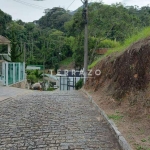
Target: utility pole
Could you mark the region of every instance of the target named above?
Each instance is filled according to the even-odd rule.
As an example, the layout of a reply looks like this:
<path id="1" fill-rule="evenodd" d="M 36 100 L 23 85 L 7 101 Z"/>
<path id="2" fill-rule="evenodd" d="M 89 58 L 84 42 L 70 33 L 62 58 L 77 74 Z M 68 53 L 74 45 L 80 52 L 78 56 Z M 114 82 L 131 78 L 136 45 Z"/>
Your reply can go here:
<path id="1" fill-rule="evenodd" d="M 26 63 L 26 46 L 24 42 L 24 63 Z"/>
<path id="2" fill-rule="evenodd" d="M 84 43 L 84 85 L 86 82 L 86 80 L 88 76 L 88 0 L 81 0 L 83 3 L 83 16 L 85 27 Z"/>
<path id="3" fill-rule="evenodd" d="M 45 51 L 44 54 L 43 59 L 44 57 L 43 64 L 43 90 L 45 90 L 45 88 L 44 78 L 45 74 Z"/>
<path id="4" fill-rule="evenodd" d="M 32 33 L 32 37 L 31 50 L 31 57 L 30 57 L 32 64 L 34 60 L 34 58 L 33 54 L 34 48 L 33 35 Z"/>
<path id="5" fill-rule="evenodd" d="M 21 47 L 21 52 L 24 53 L 23 50 L 23 46 L 22 39 L 20 40 L 21 42 L 21 46 L 20 49 Z M 21 55 L 21 60 L 24 60 L 24 55 L 25 54 Z"/>

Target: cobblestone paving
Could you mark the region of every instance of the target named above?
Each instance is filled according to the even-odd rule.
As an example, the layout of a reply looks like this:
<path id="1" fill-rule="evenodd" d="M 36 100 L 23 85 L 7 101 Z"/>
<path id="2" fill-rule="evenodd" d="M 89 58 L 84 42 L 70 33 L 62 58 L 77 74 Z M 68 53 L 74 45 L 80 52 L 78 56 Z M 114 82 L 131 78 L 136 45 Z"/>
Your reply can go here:
<path id="1" fill-rule="evenodd" d="M 16 88 L 14 87 L 0 86 L 0 101 L 2 101 L 6 99 L 9 99 L 10 97 L 14 97 L 18 95 L 23 95 L 27 93 L 31 93 L 32 91 L 31 90 Z"/>
<path id="2" fill-rule="evenodd" d="M 55 92 L 51 94 L 47 94 L 47 92 L 35 92 L 29 95 L 24 96 L 13 99 L 0 102 L 0 150 L 70 150 L 120 150 L 119 146 L 116 139 L 112 134 L 107 125 L 98 112 L 87 99 L 79 92 L 76 91 L 72 92 Z"/>

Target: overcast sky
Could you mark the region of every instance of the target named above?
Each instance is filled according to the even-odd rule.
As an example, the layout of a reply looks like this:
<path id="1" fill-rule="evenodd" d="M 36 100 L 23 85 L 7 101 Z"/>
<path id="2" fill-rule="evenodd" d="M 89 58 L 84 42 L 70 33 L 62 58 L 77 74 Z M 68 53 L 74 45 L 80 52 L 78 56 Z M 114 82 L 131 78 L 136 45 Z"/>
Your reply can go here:
<path id="1" fill-rule="evenodd" d="M 42 16 L 44 15 L 44 9 L 48 8 L 59 7 L 59 6 L 65 8 L 66 10 L 69 6 L 69 10 L 74 10 L 81 6 L 82 4 L 81 0 L 46 0 L 42 1 L 28 0 L 0 0 L 0 9 L 5 12 L 11 15 L 14 21 L 20 19 L 25 22 L 30 22 L 36 20 L 37 20 Z M 144 1 L 136 0 L 103 0 L 103 3 L 108 4 L 116 3 L 117 2 L 121 2 L 125 5 L 131 6 L 132 5 L 136 5 L 140 7 L 150 4 L 150 0 L 142 0 Z M 89 0 L 89 2 L 93 2 L 97 0 Z M 70 6 L 71 2 L 73 4 Z"/>

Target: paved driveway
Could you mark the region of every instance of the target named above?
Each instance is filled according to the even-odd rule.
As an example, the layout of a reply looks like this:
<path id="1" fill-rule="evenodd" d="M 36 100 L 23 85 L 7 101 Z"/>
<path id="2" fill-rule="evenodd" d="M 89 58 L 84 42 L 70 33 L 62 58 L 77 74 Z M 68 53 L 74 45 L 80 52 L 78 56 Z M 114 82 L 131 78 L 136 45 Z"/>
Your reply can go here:
<path id="1" fill-rule="evenodd" d="M 14 99 L 0 102 L 0 150 L 58 150 L 108 150 L 120 150 L 117 142 L 115 138 L 112 134 L 107 125 L 98 112 L 87 99 L 81 93 L 76 91 L 70 92 L 56 92 L 52 93 L 46 92 L 34 92 L 31 94 L 18 97 Z"/>

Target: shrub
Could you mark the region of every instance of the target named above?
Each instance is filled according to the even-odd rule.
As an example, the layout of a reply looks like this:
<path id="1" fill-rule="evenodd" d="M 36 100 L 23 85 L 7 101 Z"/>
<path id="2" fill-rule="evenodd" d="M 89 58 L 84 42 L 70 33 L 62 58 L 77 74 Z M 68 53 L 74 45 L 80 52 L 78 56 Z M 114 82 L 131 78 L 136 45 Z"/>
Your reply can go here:
<path id="1" fill-rule="evenodd" d="M 83 85 L 83 79 L 81 79 L 76 83 L 75 88 L 77 90 L 81 89 Z"/>
<path id="2" fill-rule="evenodd" d="M 30 82 L 34 83 L 38 81 L 38 80 L 35 75 L 34 75 L 30 74 L 32 75 L 27 75 L 27 80 L 30 80 Z"/>
<path id="3" fill-rule="evenodd" d="M 145 38 L 149 37 L 150 35 L 150 27 L 147 27 L 145 28 L 141 31 L 138 33 L 133 35 L 125 40 L 123 44 L 119 46 L 114 48 L 107 51 L 106 56 L 107 56 L 115 52 L 121 52 L 125 50 L 134 43 Z"/>
<path id="4" fill-rule="evenodd" d="M 46 90 L 48 91 L 52 91 L 57 90 L 55 88 L 51 87 Z"/>
<path id="5" fill-rule="evenodd" d="M 107 40 L 102 41 L 98 44 L 98 48 L 115 48 L 120 46 L 120 43 L 116 41 L 111 41 L 113 40 L 105 39 Z"/>

